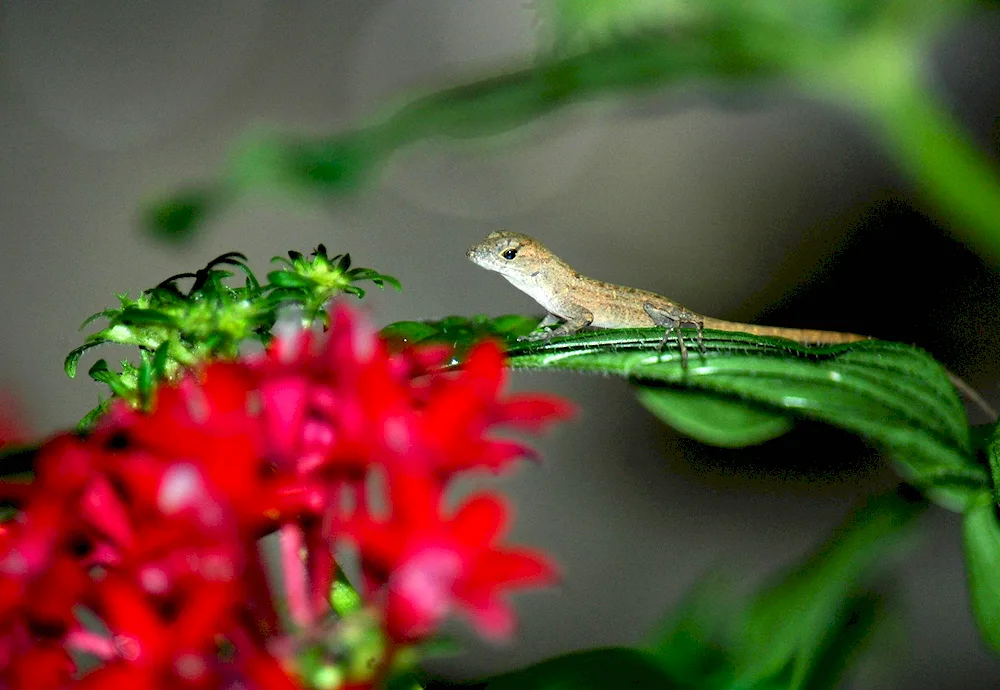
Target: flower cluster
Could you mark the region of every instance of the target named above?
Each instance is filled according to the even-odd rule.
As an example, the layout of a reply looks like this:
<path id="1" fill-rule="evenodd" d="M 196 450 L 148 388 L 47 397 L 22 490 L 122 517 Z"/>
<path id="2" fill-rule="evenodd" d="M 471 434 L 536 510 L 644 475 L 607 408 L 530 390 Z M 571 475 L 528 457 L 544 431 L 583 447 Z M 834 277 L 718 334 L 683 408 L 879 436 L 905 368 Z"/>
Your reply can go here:
<path id="1" fill-rule="evenodd" d="M 535 431 L 571 412 L 562 400 L 539 396 L 502 396 L 502 356 L 496 344 L 484 343 L 473 349 L 461 366 L 445 370 L 449 351 L 424 348 L 392 353 L 372 328 L 343 307 L 336 308 L 328 338 L 306 331 L 278 336 L 264 354 L 238 362 L 214 363 L 159 391 L 151 414 L 116 405 L 89 436 L 66 434 L 50 439 L 38 452 L 34 482 L 0 484 L 0 494 L 19 509 L 16 519 L 0 526 L 0 688 L 294 688 L 311 682 L 303 668 L 304 645 L 344 646 L 333 638 L 346 624 L 332 613 L 330 599 L 343 547 L 355 549 L 359 557 L 366 616 L 377 625 L 384 652 L 372 667 L 340 676 L 340 682 L 366 686 L 385 676 L 397 646 L 425 639 L 453 611 L 465 612 L 478 631 L 497 638 L 512 632 L 512 615 L 502 596 L 511 588 L 552 582 L 553 569 L 540 554 L 500 544 L 507 511 L 500 497 L 487 493 L 471 497 L 455 510 L 445 509 L 444 492 L 455 473 L 478 468 L 499 470 L 531 452 L 525 446 L 488 436 L 498 424 Z M 275 535 L 281 578 L 272 577 L 264 553 L 267 535 Z"/>

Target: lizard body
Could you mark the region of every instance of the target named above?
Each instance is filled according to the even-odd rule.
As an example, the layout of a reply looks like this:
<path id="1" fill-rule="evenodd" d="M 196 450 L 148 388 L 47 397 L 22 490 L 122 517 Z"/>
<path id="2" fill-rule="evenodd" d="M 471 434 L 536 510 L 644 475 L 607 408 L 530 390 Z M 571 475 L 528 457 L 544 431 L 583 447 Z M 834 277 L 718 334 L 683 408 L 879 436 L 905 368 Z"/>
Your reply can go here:
<path id="1" fill-rule="evenodd" d="M 666 343 L 671 333 L 676 332 L 683 367 L 687 368 L 687 349 L 679 328 L 686 326 L 695 328 L 699 348 L 703 353 L 702 328 L 784 338 L 806 345 L 839 344 L 872 339 L 867 336 L 852 333 L 756 325 L 723 320 L 698 314 L 661 295 L 641 289 L 613 284 L 583 276 L 536 240 L 524 234 L 503 231 L 492 233 L 468 250 L 467 255 L 477 265 L 500 274 L 511 283 L 541 304 L 549 313 L 539 326 L 557 326 L 551 330 L 534 333 L 518 339 L 539 340 L 573 333 L 588 327 L 600 328 L 661 327 L 665 329 L 661 347 Z M 997 419 L 997 412 L 963 379 L 946 370 L 954 386 L 985 412 L 991 420 Z"/>
<path id="2" fill-rule="evenodd" d="M 619 328 L 659 326 L 668 329 L 665 338 L 676 328 L 682 356 L 686 361 L 686 348 L 679 334 L 680 326 L 696 327 L 699 339 L 704 328 L 786 338 L 804 344 L 840 344 L 869 339 L 865 336 L 851 333 L 755 325 L 722 320 L 698 314 L 663 296 L 646 290 L 609 283 L 581 275 L 538 241 L 524 234 L 504 231 L 492 233 L 467 251 L 468 257 L 479 266 L 497 272 L 544 307 L 549 315 L 542 325 L 560 324 L 550 331 L 528 337 L 535 340 L 573 333 L 586 327 L 603 328 Z"/>

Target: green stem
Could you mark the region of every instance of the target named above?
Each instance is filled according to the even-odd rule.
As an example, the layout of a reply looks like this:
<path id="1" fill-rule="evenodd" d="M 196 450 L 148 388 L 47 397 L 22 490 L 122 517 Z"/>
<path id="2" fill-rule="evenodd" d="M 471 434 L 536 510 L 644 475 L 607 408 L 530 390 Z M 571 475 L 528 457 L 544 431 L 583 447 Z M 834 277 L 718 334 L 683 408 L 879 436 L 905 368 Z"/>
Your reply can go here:
<path id="1" fill-rule="evenodd" d="M 992 489 L 995 503 L 1000 506 L 1000 425 L 996 425 L 987 447 L 987 453 L 992 480 L 993 485 Z"/>
<path id="2" fill-rule="evenodd" d="M 844 59 L 820 75 L 820 80 L 807 86 L 824 87 L 820 95 L 853 105 L 867 117 L 892 156 L 916 186 L 917 192 L 938 207 L 946 219 L 955 225 L 949 229 L 1000 261 L 1000 172 L 977 147 L 944 104 L 927 85 L 927 58 L 933 38 L 939 35 L 945 20 L 941 19 L 924 30 L 903 31 L 898 27 L 872 31 L 845 52 Z"/>
<path id="3" fill-rule="evenodd" d="M 954 231 L 964 235 L 974 245 L 1000 259 L 1000 178 L 995 167 L 977 149 L 942 105 L 925 90 L 915 90 L 904 98 L 893 99 L 886 103 L 875 103 L 873 109 L 887 145 L 908 175 L 919 183 L 918 191 L 925 195 L 955 221 Z"/>

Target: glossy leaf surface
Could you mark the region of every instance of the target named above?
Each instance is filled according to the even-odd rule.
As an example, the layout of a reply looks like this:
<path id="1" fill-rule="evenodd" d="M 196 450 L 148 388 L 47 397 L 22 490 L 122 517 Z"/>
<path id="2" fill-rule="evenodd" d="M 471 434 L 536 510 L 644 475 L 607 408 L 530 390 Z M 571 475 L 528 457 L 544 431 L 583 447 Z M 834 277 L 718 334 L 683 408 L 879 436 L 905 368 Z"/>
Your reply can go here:
<path id="1" fill-rule="evenodd" d="M 990 487 L 987 474 L 976 460 L 965 410 L 944 369 L 924 351 L 904 344 L 873 340 L 838 346 L 806 347 L 787 340 L 720 331 L 705 331 L 705 355 L 690 347 L 686 368 L 674 341 L 660 351 L 661 329 L 623 329 L 586 332 L 539 343 L 514 343 L 508 351 L 509 363 L 514 368 L 551 369 L 622 376 L 637 385 L 641 400 L 659 417 L 705 442 L 727 446 L 760 442 L 783 432 L 794 417 L 824 421 L 860 435 L 879 445 L 894 459 L 904 478 L 930 491 L 942 504 L 960 509 Z M 742 415 L 731 408 L 741 402 L 748 406 Z"/>

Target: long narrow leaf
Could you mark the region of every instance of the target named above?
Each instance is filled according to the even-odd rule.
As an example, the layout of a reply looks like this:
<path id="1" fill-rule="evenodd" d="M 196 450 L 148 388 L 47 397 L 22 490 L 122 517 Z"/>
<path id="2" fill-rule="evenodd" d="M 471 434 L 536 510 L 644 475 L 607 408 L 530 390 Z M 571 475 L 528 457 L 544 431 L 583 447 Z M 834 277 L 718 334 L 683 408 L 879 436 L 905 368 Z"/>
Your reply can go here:
<path id="1" fill-rule="evenodd" d="M 758 442 L 784 430 L 778 419 L 800 417 L 823 421 L 847 429 L 881 445 L 895 461 L 905 478 L 933 492 L 936 499 L 951 508 L 962 508 L 989 486 L 987 474 L 976 461 L 964 408 L 944 369 L 926 352 L 904 344 L 870 340 L 841 346 L 807 347 L 782 339 L 706 330 L 704 356 L 690 346 L 686 368 L 682 363 L 676 343 L 669 343 L 661 352 L 658 348 L 663 332 L 659 329 L 624 329 L 583 333 L 538 344 L 518 344 L 508 349 L 508 363 L 515 368 L 554 369 L 617 375 L 636 383 L 645 403 L 665 420 L 711 444 L 733 445 L 741 439 L 731 428 L 720 428 L 715 416 L 720 406 L 738 400 L 759 414 L 751 419 L 749 412 L 743 422 L 744 443 Z M 650 393 L 658 389 L 687 391 L 676 410 L 668 407 L 669 392 Z M 697 394 L 705 397 L 703 411 L 691 402 Z M 685 332 L 685 337 L 694 343 L 693 333 Z"/>

